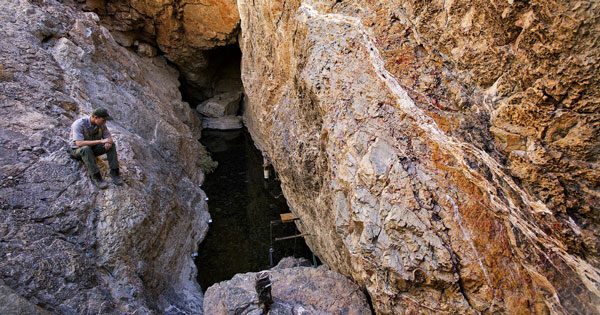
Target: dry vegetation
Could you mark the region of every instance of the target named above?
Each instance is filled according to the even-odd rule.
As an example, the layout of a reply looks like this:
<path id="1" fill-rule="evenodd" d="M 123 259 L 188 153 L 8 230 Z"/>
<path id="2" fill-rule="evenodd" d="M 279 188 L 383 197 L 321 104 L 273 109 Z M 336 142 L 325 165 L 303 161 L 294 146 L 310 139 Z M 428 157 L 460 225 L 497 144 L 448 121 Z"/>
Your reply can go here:
<path id="1" fill-rule="evenodd" d="M 196 164 L 202 171 L 206 174 L 212 173 L 216 168 L 218 166 L 218 162 L 214 161 L 211 157 L 209 152 L 208 152 L 204 146 L 201 146 L 200 157 Z"/>
<path id="2" fill-rule="evenodd" d="M 3 65 L 1 63 L 0 66 L 0 81 L 8 81 L 12 80 L 13 76 L 11 72 L 5 69 Z"/>

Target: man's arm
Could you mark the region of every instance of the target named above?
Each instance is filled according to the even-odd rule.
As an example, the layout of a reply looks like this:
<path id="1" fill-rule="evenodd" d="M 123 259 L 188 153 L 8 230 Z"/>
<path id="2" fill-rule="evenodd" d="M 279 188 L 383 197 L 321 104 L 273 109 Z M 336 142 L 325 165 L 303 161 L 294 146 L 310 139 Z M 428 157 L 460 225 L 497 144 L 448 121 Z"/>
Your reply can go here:
<path id="1" fill-rule="evenodd" d="M 92 146 L 100 144 L 112 143 L 112 138 L 107 138 L 109 139 L 91 140 L 77 140 L 75 141 L 75 145 L 80 148 L 80 147 L 87 146 Z"/>
<path id="2" fill-rule="evenodd" d="M 112 134 L 111 134 L 106 125 L 104 125 L 103 128 L 103 136 L 102 134 L 103 140 L 108 140 L 104 144 L 105 149 L 107 150 L 111 148 L 113 144 Z"/>
<path id="3" fill-rule="evenodd" d="M 103 139 L 97 140 L 85 140 L 82 124 L 81 120 L 78 120 L 73 123 L 71 127 L 72 137 L 74 144 L 79 148 L 86 146 L 92 146 L 102 144 L 104 144 L 107 149 L 111 146 L 113 142 L 111 134 L 105 126 L 103 128 Z"/>
<path id="4" fill-rule="evenodd" d="M 71 135 L 72 143 L 78 148 L 80 148 L 84 146 L 91 146 L 96 145 L 102 143 L 98 140 L 85 140 L 85 137 L 83 127 L 83 119 L 78 119 L 72 123 L 71 128 Z"/>

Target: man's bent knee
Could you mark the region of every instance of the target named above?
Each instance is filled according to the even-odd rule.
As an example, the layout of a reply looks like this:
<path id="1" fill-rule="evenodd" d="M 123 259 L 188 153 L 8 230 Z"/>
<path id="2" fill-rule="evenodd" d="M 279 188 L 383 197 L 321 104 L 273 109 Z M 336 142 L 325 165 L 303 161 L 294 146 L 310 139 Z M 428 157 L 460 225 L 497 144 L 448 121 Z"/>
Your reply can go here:
<path id="1" fill-rule="evenodd" d="M 91 147 L 89 146 L 83 146 L 79 148 L 79 152 L 82 154 L 93 154 L 93 151 Z"/>

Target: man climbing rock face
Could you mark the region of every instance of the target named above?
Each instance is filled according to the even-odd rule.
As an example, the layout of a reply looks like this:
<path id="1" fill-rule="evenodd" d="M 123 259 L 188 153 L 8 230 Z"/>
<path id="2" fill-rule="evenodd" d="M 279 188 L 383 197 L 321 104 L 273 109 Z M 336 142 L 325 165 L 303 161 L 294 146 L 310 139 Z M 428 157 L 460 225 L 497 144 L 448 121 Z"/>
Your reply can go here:
<path id="1" fill-rule="evenodd" d="M 82 160 L 86 166 L 90 177 L 95 186 L 101 189 L 105 189 L 109 186 L 103 179 L 99 169 L 96 163 L 96 156 L 106 154 L 110 169 L 110 175 L 114 184 L 118 186 L 124 185 L 120 175 L 116 147 L 113 141 L 112 136 L 106 125 L 106 121 L 112 119 L 109 115 L 107 110 L 103 108 L 98 108 L 93 111 L 89 117 L 84 117 L 76 120 L 71 127 L 72 153 L 73 156 Z"/>

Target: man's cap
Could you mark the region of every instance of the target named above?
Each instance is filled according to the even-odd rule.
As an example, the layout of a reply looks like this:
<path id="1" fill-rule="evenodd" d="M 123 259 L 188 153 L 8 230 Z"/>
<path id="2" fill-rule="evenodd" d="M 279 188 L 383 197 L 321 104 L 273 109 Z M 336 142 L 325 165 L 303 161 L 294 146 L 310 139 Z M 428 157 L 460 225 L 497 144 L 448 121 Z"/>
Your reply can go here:
<path id="1" fill-rule="evenodd" d="M 107 120 L 112 120 L 112 118 L 109 114 L 106 108 L 97 108 L 93 110 L 92 115 L 98 117 L 103 118 Z"/>

